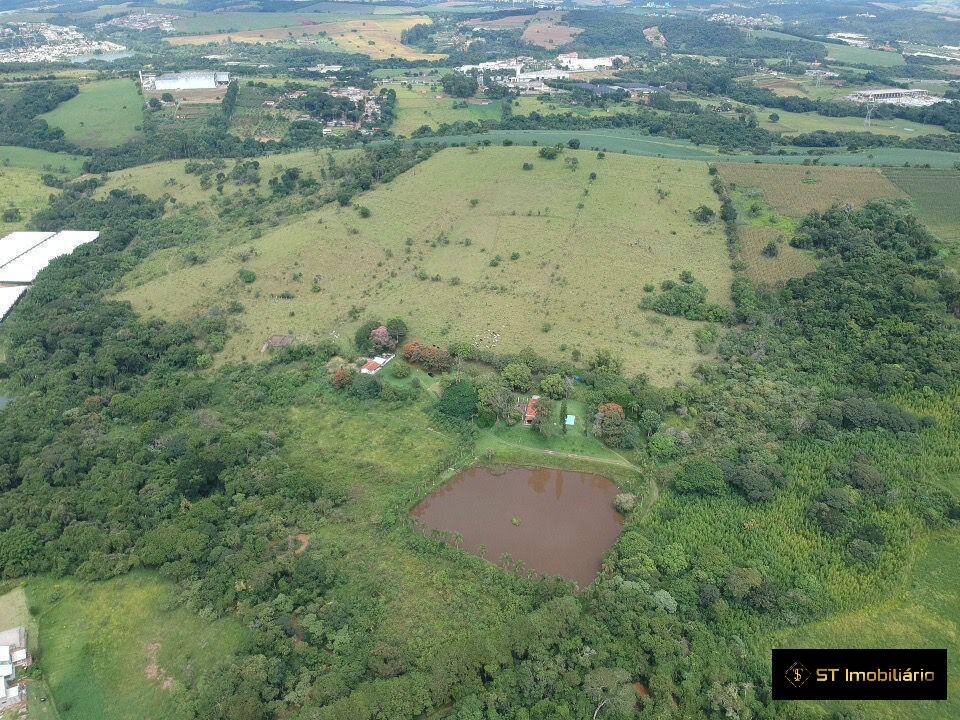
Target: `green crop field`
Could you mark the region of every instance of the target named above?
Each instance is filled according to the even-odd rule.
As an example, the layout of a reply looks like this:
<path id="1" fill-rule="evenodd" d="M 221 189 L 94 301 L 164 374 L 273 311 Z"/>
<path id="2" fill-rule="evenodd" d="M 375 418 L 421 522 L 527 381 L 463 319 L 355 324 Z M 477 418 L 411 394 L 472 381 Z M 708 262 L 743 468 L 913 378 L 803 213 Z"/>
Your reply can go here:
<path id="1" fill-rule="evenodd" d="M 895 67 L 905 64 L 903 56 L 897 52 L 883 51 L 843 44 L 829 43 L 825 45 L 828 52 L 828 59 L 851 64 L 865 64 L 883 67 Z"/>
<path id="2" fill-rule="evenodd" d="M 466 135 L 451 135 L 421 139 L 417 142 L 430 142 L 444 145 L 490 143 L 500 144 L 506 141 L 518 145 L 538 145 L 564 143 L 573 138 L 581 140 L 582 147 L 602 149 L 611 152 L 645 156 L 757 164 L 790 165 L 808 163 L 815 158 L 820 165 L 876 167 L 928 164 L 935 168 L 953 168 L 959 156 L 955 153 L 941 151 L 894 148 L 877 148 L 859 152 L 839 151 L 812 158 L 808 148 L 794 147 L 788 149 L 791 155 L 720 154 L 715 146 L 696 145 L 688 141 L 644 134 L 628 129 L 592 129 L 583 131 L 530 130 L 498 130 Z"/>
<path id="3" fill-rule="evenodd" d="M 49 172 L 59 175 L 73 176 L 80 173 L 85 158 L 79 156 L 65 153 L 56 153 L 38 149 L 14 146 L 0 146 L 0 166 L 20 168 L 31 170 Z"/>
<path id="4" fill-rule="evenodd" d="M 701 358 L 694 350 L 693 334 L 700 324 L 637 310 L 645 283 L 674 279 L 686 268 L 707 285 L 715 302 L 727 302 L 731 278 L 722 227 L 718 220 L 703 226 L 692 221 L 691 211 L 701 204 L 716 206 L 704 164 L 610 156 L 599 160 L 594 153 L 569 151 L 556 160 L 544 160 L 527 148 L 490 148 L 473 152 L 463 149 L 446 150 L 392 182 L 357 199 L 372 215 L 363 220 L 353 208 L 328 207 L 290 223 L 252 244 L 245 264 L 226 252 L 206 263 L 168 273 L 164 254 L 125 281 L 122 297 L 147 314 L 182 315 L 236 298 L 244 304 L 243 329 L 231 338 L 223 357 L 255 356 L 267 335 L 290 331 L 300 337 L 347 336 L 368 313 L 400 314 L 414 319 L 424 338 L 435 342 L 468 341 L 503 351 L 528 347 L 558 357 L 608 346 L 623 356 L 630 371 L 644 371 L 661 383 L 684 377 Z M 258 280 L 247 286 L 236 281 L 241 265 L 255 272 Z M 315 275 L 319 292 L 310 292 Z"/>
<path id="5" fill-rule="evenodd" d="M 12 167 L 0 167 L 0 237 L 12 231 L 23 229 L 34 213 L 44 206 L 49 196 L 58 191 L 44 185 L 41 180 L 41 173 L 35 171 L 10 166 Z M 9 222 L 5 221 L 4 214 L 16 210 L 16 216 Z"/>
<path id="6" fill-rule="evenodd" d="M 113 580 L 93 583 L 69 579 L 31 579 L 26 587 L 29 605 L 39 625 L 38 662 L 62 720 L 137 720 L 148 717 L 154 720 L 177 720 L 191 717 L 185 687 L 203 674 L 205 668 L 227 661 L 245 642 L 245 630 L 235 619 L 205 620 L 182 608 L 173 609 L 174 587 L 150 574 L 136 573 Z"/>
<path id="7" fill-rule="evenodd" d="M 951 253 L 950 263 L 956 268 L 960 268 L 960 196 L 960 171 L 922 168 L 888 168 L 883 170 L 884 175 L 910 198 L 918 214 L 932 232 L 939 236 L 945 243 Z"/>
<path id="8" fill-rule="evenodd" d="M 828 117 L 814 113 L 794 113 L 776 109 L 770 110 L 756 108 L 761 127 L 774 132 L 780 132 L 786 135 L 814 132 L 818 130 L 833 132 L 871 132 L 883 135 L 894 135 L 905 138 L 932 133 L 945 133 L 943 127 L 897 119 L 872 120 L 868 126 L 862 118 L 848 117 Z M 774 112 L 780 117 L 777 122 L 771 122 L 768 116 Z"/>
<path id="9" fill-rule="evenodd" d="M 111 147 L 136 138 L 141 135 L 143 101 L 134 82 L 128 79 L 112 79 L 80 85 L 80 94 L 57 107 L 52 111 L 41 116 L 49 125 L 62 128 L 68 140 L 82 147 L 93 148 Z"/>

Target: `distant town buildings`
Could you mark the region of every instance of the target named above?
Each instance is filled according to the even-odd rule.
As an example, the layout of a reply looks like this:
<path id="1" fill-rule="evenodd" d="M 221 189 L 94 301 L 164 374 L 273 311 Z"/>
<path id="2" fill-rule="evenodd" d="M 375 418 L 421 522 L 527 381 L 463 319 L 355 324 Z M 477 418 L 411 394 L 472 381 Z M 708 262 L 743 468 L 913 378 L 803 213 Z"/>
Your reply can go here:
<path id="1" fill-rule="evenodd" d="M 47 63 L 67 61 L 80 57 L 121 52 L 126 50 L 125 46 L 113 42 L 87 39 L 76 27 L 55 25 L 47 23 L 32 23 L 12 22 L 0 25 L 0 38 L 8 48 L 0 51 L 0 63 Z"/>
<path id="2" fill-rule="evenodd" d="M 827 37 L 853 46 L 866 48 L 870 47 L 870 42 L 868 36 L 857 33 L 837 32 L 835 33 L 829 33 Z"/>
<path id="3" fill-rule="evenodd" d="M 114 18 L 110 20 L 96 25 L 96 29 L 106 29 L 116 27 L 139 31 L 157 28 L 163 32 L 175 32 L 176 28 L 174 24 L 178 17 L 174 15 L 170 15 L 145 12 L 136 12 L 120 17 Z"/>
<path id="4" fill-rule="evenodd" d="M 143 88 L 159 91 L 175 91 L 215 89 L 229 85 L 230 81 L 230 72 L 207 70 L 199 70 L 176 73 L 168 73 L 157 76 L 140 73 L 140 81 Z"/>
<path id="5" fill-rule="evenodd" d="M 730 25 L 738 27 L 759 28 L 766 28 L 781 27 L 784 21 L 778 16 L 766 13 L 763 13 L 758 16 L 745 16 L 741 14 L 735 14 L 723 12 L 719 12 L 711 15 L 707 18 L 708 21 Z"/>

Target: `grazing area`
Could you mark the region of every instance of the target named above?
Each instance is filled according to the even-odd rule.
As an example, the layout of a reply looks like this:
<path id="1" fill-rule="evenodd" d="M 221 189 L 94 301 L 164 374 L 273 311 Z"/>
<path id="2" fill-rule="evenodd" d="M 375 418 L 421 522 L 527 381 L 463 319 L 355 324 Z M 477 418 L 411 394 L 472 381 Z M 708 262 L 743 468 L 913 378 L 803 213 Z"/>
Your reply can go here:
<path id="1" fill-rule="evenodd" d="M 128 79 L 112 79 L 81 84 L 79 95 L 63 103 L 50 112 L 41 116 L 49 125 L 63 129 L 67 140 L 83 148 L 108 148 L 139 138 L 141 134 L 143 101 L 134 82 Z"/>
<path id="2" fill-rule="evenodd" d="M 829 43 L 825 45 L 830 60 L 853 64 L 864 64 L 890 68 L 901 66 L 906 62 L 903 56 L 898 52 L 893 52 L 836 43 Z"/>
<path id="3" fill-rule="evenodd" d="M 80 173 L 84 158 L 79 156 L 66 153 L 56 153 L 38 149 L 13 146 L 0 146 L 0 167 L 12 167 L 52 173 L 59 176 L 71 177 Z"/>
<path id="4" fill-rule="evenodd" d="M 497 468 L 474 467 L 463 471 L 417 505 L 411 512 L 427 532 L 435 531 L 453 538 L 456 546 L 495 563 L 503 563 L 521 573 L 532 571 L 542 575 L 559 575 L 574 581 L 583 589 L 597 576 L 604 553 L 615 543 L 622 529 L 623 519 L 612 506 L 619 489 L 609 479 L 596 475 L 542 467 L 536 468 L 513 467 Z"/>
<path id="5" fill-rule="evenodd" d="M 715 204 L 704 164 L 613 156 L 568 150 L 550 161 L 525 148 L 489 148 L 480 150 L 448 149 L 356 202 L 370 211 L 366 218 L 352 208 L 327 207 L 201 264 L 168 272 L 164 254 L 127 278 L 120 296 L 148 315 L 187 317 L 233 300 L 243 304 L 242 327 L 227 343 L 225 358 L 253 357 L 265 338 L 281 329 L 302 338 L 346 337 L 366 314 L 399 311 L 417 318 L 424 337 L 435 342 L 465 341 L 502 352 L 530 347 L 552 357 L 587 355 L 600 346 L 614 348 L 632 372 L 643 372 L 663 384 L 685 377 L 702 358 L 693 345 L 698 322 L 640 310 L 645 285 L 676 279 L 686 269 L 705 284 L 712 302 L 727 303 L 731 273 L 720 222 L 697 223 L 691 215 L 698 206 Z M 240 282 L 237 273 L 245 268 L 255 274 L 256 282 Z"/>
<path id="6" fill-rule="evenodd" d="M 210 199 L 218 195 L 215 174 L 219 172 L 230 173 L 237 165 L 238 161 L 216 162 L 203 162 L 180 160 L 173 160 L 143 165 L 110 173 L 106 181 L 96 192 L 99 197 L 105 196 L 112 190 L 119 189 L 142 193 L 156 200 L 168 195 L 173 196 L 178 204 L 188 205 Z M 322 152 L 318 150 L 309 149 L 295 152 L 261 156 L 257 161 L 259 167 L 255 175 L 256 182 L 243 182 L 242 187 L 260 192 L 269 192 L 269 179 L 286 168 L 296 167 L 305 172 L 318 173 L 329 164 L 331 158 L 342 160 L 356 154 L 358 150 L 334 150 Z M 239 161 L 241 168 L 244 161 Z"/>
<path id="7" fill-rule="evenodd" d="M 460 100 L 444 95 L 439 86 L 414 85 L 412 89 L 401 85 L 387 85 L 396 92 L 396 116 L 391 129 L 395 134 L 407 136 L 424 126 L 435 128 L 444 123 L 450 123 L 498 119 L 501 115 L 501 101 L 478 99 Z"/>
<path id="8" fill-rule="evenodd" d="M 40 630 L 36 653 L 46 683 L 53 694 L 60 720 L 86 720 L 94 717 L 106 720 L 131 720 L 148 717 L 158 720 L 175 720 L 191 718 L 186 689 L 200 682 L 211 668 L 227 662 L 246 645 L 246 631 L 233 618 L 210 622 L 183 608 L 171 609 L 175 591 L 171 585 L 150 574 L 134 574 L 97 584 L 69 579 L 37 578 L 27 582 L 27 600 Z"/>
<path id="9" fill-rule="evenodd" d="M 12 166 L 1 166 L 0 171 L 0 237 L 16 230 L 24 229 L 35 212 L 43 206 L 53 190 L 42 182 L 41 173 Z"/>

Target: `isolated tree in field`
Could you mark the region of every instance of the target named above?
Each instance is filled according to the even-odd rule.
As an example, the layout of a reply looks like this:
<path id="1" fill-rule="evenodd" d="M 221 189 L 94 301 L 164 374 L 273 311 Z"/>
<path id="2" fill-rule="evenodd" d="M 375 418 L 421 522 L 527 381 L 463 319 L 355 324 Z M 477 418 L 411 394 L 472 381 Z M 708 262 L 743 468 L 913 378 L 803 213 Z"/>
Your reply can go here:
<path id="1" fill-rule="evenodd" d="M 707 205 L 700 205 L 693 214 L 696 221 L 703 223 L 709 222 L 715 215 L 715 211 Z"/>
<path id="2" fill-rule="evenodd" d="M 386 323 L 386 328 L 396 344 L 402 344 L 406 340 L 408 333 L 408 327 L 405 321 L 398 317 L 389 319 Z"/>
<path id="3" fill-rule="evenodd" d="M 780 117 L 778 113 L 770 113 L 768 117 L 768 118 L 770 122 L 775 123 L 779 122 L 780 118 Z"/>
<path id="4" fill-rule="evenodd" d="M 575 138 L 572 138 L 567 142 L 567 146 L 571 149 L 579 149 L 581 144 L 579 139 Z"/>
<path id="5" fill-rule="evenodd" d="M 525 363 L 519 362 L 513 362 L 506 365 L 502 372 L 502 377 L 510 386 L 519 391 L 527 391 L 530 387 L 532 375 L 530 368 Z"/>

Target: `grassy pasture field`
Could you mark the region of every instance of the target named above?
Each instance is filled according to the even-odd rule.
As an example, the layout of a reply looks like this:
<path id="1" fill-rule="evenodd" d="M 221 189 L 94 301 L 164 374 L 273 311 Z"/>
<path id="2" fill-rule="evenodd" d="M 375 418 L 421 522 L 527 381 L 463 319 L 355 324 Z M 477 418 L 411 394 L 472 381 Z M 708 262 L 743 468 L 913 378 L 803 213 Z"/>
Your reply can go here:
<path id="1" fill-rule="evenodd" d="M 168 194 L 176 198 L 179 204 L 192 204 L 212 198 L 217 192 L 215 187 L 201 188 L 201 177 L 185 172 L 186 160 L 172 160 L 138 166 L 125 170 L 116 171 L 108 175 L 107 182 L 96 191 L 97 197 L 103 197 L 114 189 L 124 189 L 143 193 L 152 198 L 159 198 Z M 359 151 L 353 150 L 327 151 L 319 152 L 312 149 L 259 157 L 261 180 L 257 190 L 264 191 L 270 177 L 277 174 L 281 168 L 297 167 L 306 172 L 318 173 L 321 168 L 327 165 L 331 154 L 339 161 Z M 224 172 L 229 172 L 235 161 L 227 160 Z"/>
<path id="2" fill-rule="evenodd" d="M 638 310 L 644 283 L 674 279 L 688 268 L 709 287 L 714 302 L 728 302 L 731 276 L 721 223 L 695 224 L 690 212 L 701 204 L 716 206 L 704 164 L 616 157 L 598 159 L 594 153 L 569 151 L 551 162 L 524 148 L 490 148 L 475 152 L 464 149 L 445 150 L 392 182 L 355 199 L 372 212 L 365 220 L 352 208 L 326 207 L 269 234 L 245 248 L 246 263 L 227 251 L 204 264 L 168 272 L 163 252 L 125 280 L 119 296 L 147 315 L 181 316 L 237 298 L 247 309 L 240 319 L 243 327 L 229 342 L 222 359 L 254 357 L 267 335 L 289 331 L 302 338 L 351 337 L 354 327 L 371 314 L 405 315 L 423 339 L 443 344 L 459 340 L 507 351 L 529 347 L 552 356 L 569 356 L 575 348 L 586 354 L 605 346 L 622 355 L 629 372 L 647 372 L 655 382 L 668 383 L 686 375 L 701 358 L 694 349 L 693 333 L 701 324 Z M 256 273 L 257 281 L 246 286 L 237 280 L 241 266 Z M 570 170 L 566 158 L 577 158 L 579 168 Z M 317 293 L 310 290 L 314 276 L 320 276 Z M 529 172 L 520 168 L 525 161 L 535 166 Z"/>
<path id="3" fill-rule="evenodd" d="M 191 717 L 184 685 L 203 672 L 204 668 L 226 660 L 243 646 L 247 632 L 236 619 L 205 620 L 182 608 L 174 608 L 174 586 L 148 573 L 136 573 L 104 582 L 84 582 L 69 578 L 36 578 L 27 582 L 27 599 L 40 626 L 37 660 L 62 720 L 137 720 L 148 717 L 157 720 L 177 720 Z"/>
<path id="4" fill-rule="evenodd" d="M 57 107 L 52 111 L 40 116 L 52 126 L 62 128 L 68 140 L 82 147 L 91 148 L 107 148 L 140 137 L 143 118 L 143 101 L 134 82 L 128 79 L 110 79 L 80 85 L 80 94 Z"/>
<path id="5" fill-rule="evenodd" d="M 845 44 L 831 43 L 825 43 L 828 53 L 828 59 L 844 63 L 873 65 L 881 67 L 896 67 L 905 64 L 905 60 L 899 52 L 894 52 L 863 48 Z"/>
<path id="6" fill-rule="evenodd" d="M 43 207 L 51 194 L 59 191 L 42 184 L 40 172 L 9 166 L 0 167 L 0 236 L 25 228 L 32 215 Z M 12 222 L 3 222 L 2 212 L 15 207 L 20 213 L 20 218 Z"/>
<path id="7" fill-rule="evenodd" d="M 38 149 L 15 146 L 0 146 L 0 166 L 17 168 L 56 173 L 54 174 L 72 176 L 80 173 L 85 158 L 79 156 L 65 153 L 56 153 Z"/>
<path id="8" fill-rule="evenodd" d="M 863 118 L 847 117 L 828 117 L 814 113 L 796 113 L 775 109 L 769 110 L 757 107 L 756 109 L 761 127 L 773 132 L 780 132 L 788 136 L 820 130 L 842 132 L 862 132 L 867 131 L 883 135 L 894 135 L 905 138 L 932 133 L 945 133 L 944 129 L 938 126 L 908 121 L 895 118 L 887 119 L 873 119 L 867 127 Z M 771 113 L 779 114 L 779 119 L 776 123 L 768 120 Z"/>
<path id="9" fill-rule="evenodd" d="M 429 15 L 371 16 L 352 19 L 348 16 L 340 18 L 317 14 L 286 23 L 277 23 L 270 26 L 191 35 L 169 37 L 165 40 L 173 46 L 189 45 L 222 44 L 231 42 L 256 44 L 282 42 L 303 37 L 312 37 L 325 45 L 327 50 L 340 50 L 369 56 L 374 59 L 398 58 L 406 60 L 419 60 L 430 61 L 444 59 L 446 55 L 423 53 L 403 44 L 400 39 L 402 32 L 417 24 L 430 22 Z M 267 18 L 274 17 L 273 12 L 261 15 Z"/>
<path id="10" fill-rule="evenodd" d="M 386 86 L 395 90 L 397 98 L 395 121 L 390 129 L 396 134 L 408 136 L 423 125 L 435 128 L 444 123 L 475 121 L 486 119 L 495 120 L 501 118 L 501 101 L 468 100 L 466 108 L 454 108 L 457 99 L 444 95 L 439 85 L 434 90 L 429 86 L 415 85 L 410 89 L 398 84 Z"/>

